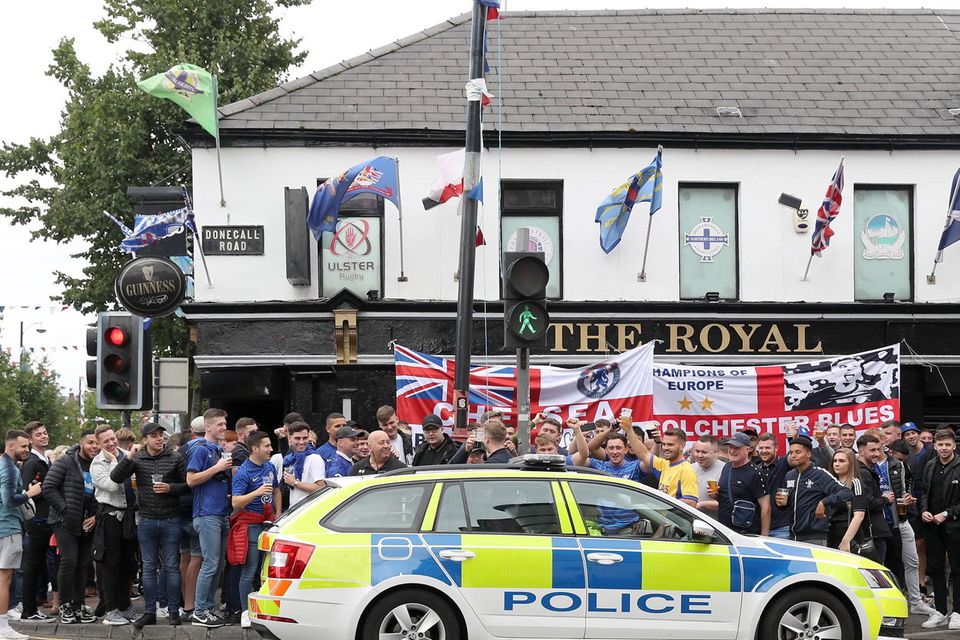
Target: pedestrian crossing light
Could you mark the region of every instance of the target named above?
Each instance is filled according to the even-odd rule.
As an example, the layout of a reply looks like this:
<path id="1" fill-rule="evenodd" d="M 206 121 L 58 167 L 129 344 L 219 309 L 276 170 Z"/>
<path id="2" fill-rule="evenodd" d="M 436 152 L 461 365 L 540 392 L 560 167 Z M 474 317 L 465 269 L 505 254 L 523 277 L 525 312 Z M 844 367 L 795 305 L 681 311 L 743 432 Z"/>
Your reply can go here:
<path id="1" fill-rule="evenodd" d="M 504 342 L 507 349 L 542 347 L 546 345 L 546 334 L 549 323 L 549 315 L 546 308 L 546 287 L 549 280 L 549 272 L 542 252 L 525 252 L 505 252 L 503 266 L 504 330 Z"/>
<path id="2" fill-rule="evenodd" d="M 96 359 L 87 363 L 87 385 L 96 389 L 96 404 L 99 409 L 120 410 L 140 410 L 144 405 L 152 407 L 152 356 L 149 341 L 144 331 L 142 318 L 126 312 L 104 312 L 99 314 L 96 328 L 87 329 L 87 352 Z"/>

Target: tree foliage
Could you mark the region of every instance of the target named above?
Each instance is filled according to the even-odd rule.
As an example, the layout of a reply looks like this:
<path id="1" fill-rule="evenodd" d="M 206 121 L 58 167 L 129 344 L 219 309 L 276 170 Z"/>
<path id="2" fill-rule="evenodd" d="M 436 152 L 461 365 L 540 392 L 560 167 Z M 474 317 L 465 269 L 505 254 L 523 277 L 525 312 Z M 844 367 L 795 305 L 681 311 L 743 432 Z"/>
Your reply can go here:
<path id="1" fill-rule="evenodd" d="M 0 171 L 19 182 L 4 194 L 24 201 L 22 206 L 0 210 L 11 222 L 23 225 L 37 223 L 33 236 L 61 243 L 82 238 L 88 247 L 78 255 L 87 262 L 80 277 L 57 271 L 56 282 L 63 286 L 62 301 L 86 313 L 117 307 L 113 290 L 114 274 L 127 258 L 117 247 L 123 235 L 101 212 L 108 211 L 132 227 L 132 204 L 125 195 L 127 186 L 190 184 L 190 152 L 179 133 L 187 116 L 174 103 L 149 96 L 136 88 L 135 81 L 160 73 L 181 62 L 196 64 L 217 74 L 222 105 L 274 87 L 285 78 L 287 70 L 303 61 L 307 53 L 298 49 L 301 41 L 282 38 L 274 13 L 278 8 L 309 4 L 310 0 L 195 0 L 187 4 L 176 0 L 105 0 L 105 17 L 93 25 L 110 43 L 133 41 L 136 46 L 99 76 L 92 75 L 90 67 L 79 59 L 72 39 L 64 38 L 54 50 L 48 73 L 68 90 L 68 98 L 61 115 L 60 132 L 50 138 L 4 143 L 0 151 Z M 161 322 L 154 325 L 162 338 L 153 340 L 159 354 L 183 354 L 186 346 L 186 332 L 182 322 Z"/>
<path id="2" fill-rule="evenodd" d="M 69 401 L 62 397 L 56 378 L 56 374 L 52 372 L 47 361 L 32 362 L 28 354 L 24 353 L 19 363 L 15 363 L 10 354 L 0 351 L 0 427 L 4 431 L 15 428 L 20 429 L 29 421 L 39 420 L 47 426 L 51 444 L 75 442 L 80 426 L 75 400 Z"/>

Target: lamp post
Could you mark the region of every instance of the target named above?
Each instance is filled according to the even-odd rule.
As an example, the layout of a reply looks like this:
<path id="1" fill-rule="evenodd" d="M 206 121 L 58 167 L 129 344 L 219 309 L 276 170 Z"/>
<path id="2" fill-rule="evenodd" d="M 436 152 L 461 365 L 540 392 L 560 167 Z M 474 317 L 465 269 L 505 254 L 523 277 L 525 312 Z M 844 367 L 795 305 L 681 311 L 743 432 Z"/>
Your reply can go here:
<path id="1" fill-rule="evenodd" d="M 39 334 L 43 334 L 47 330 L 43 327 L 41 322 L 26 324 L 22 321 L 20 321 L 19 342 L 19 350 L 21 361 L 24 348 L 24 336 L 25 330 L 35 326 L 37 327 L 36 332 Z"/>

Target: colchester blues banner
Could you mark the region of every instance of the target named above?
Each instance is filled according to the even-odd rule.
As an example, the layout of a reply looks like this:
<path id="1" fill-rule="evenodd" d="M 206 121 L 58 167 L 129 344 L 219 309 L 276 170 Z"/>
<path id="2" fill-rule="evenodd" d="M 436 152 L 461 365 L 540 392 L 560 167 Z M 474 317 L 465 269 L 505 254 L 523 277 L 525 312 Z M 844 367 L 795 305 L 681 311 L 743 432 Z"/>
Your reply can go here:
<path id="1" fill-rule="evenodd" d="M 562 423 L 572 416 L 590 422 L 600 418 L 614 419 L 624 407 L 631 409 L 634 421 L 651 420 L 653 407 L 653 344 L 650 343 L 587 367 L 571 369 L 550 366 L 530 367 L 531 413 L 543 412 L 561 417 Z M 439 415 L 447 427 L 454 424 L 454 359 L 420 353 L 398 345 L 395 349 L 396 391 L 396 411 L 399 418 L 416 427 L 429 412 Z M 516 411 L 516 387 L 515 366 L 471 366 L 469 386 L 469 421 L 477 421 L 485 411 L 496 410 L 503 414 L 506 422 L 515 423 Z"/>
<path id="2" fill-rule="evenodd" d="M 748 427 L 782 436 L 789 421 L 812 428 L 834 424 L 850 424 L 860 429 L 876 427 L 886 420 L 899 419 L 900 405 L 899 344 L 875 350 L 824 360 L 774 366 L 742 367 L 721 367 L 654 364 L 654 415 L 664 428 L 682 428 L 690 438 L 705 435 L 727 437 Z"/>

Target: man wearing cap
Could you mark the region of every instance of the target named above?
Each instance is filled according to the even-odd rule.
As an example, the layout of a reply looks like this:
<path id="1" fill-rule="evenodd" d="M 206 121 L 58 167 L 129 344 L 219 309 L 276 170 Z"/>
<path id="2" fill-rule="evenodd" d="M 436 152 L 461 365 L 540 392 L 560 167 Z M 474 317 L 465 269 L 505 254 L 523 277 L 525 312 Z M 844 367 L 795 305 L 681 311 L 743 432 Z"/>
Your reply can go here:
<path id="1" fill-rule="evenodd" d="M 423 418 L 422 425 L 424 440 L 414 451 L 412 466 L 423 466 L 447 464 L 457 451 L 458 445 L 443 431 L 441 418 L 435 414 L 431 413 Z"/>
<path id="2" fill-rule="evenodd" d="M 360 432 L 350 426 L 340 426 L 334 434 L 336 450 L 335 454 L 326 465 L 326 477 L 328 478 L 348 476 L 353 464 L 353 457 Z"/>
<path id="3" fill-rule="evenodd" d="M 807 432 L 802 432 L 790 440 L 789 462 L 792 468 L 785 476 L 785 488 L 787 493 L 776 492 L 777 505 L 791 512 L 791 535 L 793 539 L 826 547 L 829 524 L 828 511 L 842 506 L 852 498 L 852 491 L 823 469 L 814 466 L 812 461 L 813 443 Z"/>
<path id="4" fill-rule="evenodd" d="M 749 461 L 753 448 L 751 439 L 744 431 L 734 435 L 728 442 L 728 453 L 730 462 L 722 469 L 718 483 L 718 491 L 710 494 L 710 498 L 718 500 L 718 518 L 720 522 L 740 533 L 750 533 L 768 535 L 770 527 L 770 501 L 757 468 Z"/>
<path id="5" fill-rule="evenodd" d="M 156 623 L 156 605 L 161 589 L 166 595 L 170 625 L 180 625 L 179 608 L 181 596 L 181 576 L 179 566 L 180 515 L 179 496 L 187 490 L 185 479 L 186 464 L 183 458 L 175 453 L 165 443 L 165 428 L 157 423 L 145 423 L 141 430 L 142 448 L 135 454 L 124 458 L 110 471 L 110 479 L 119 485 L 134 475 L 137 481 L 137 496 L 140 518 L 137 534 L 141 551 L 143 592 L 145 613 L 133 623 L 139 629 Z M 158 584 L 161 564 L 166 584 Z"/>

